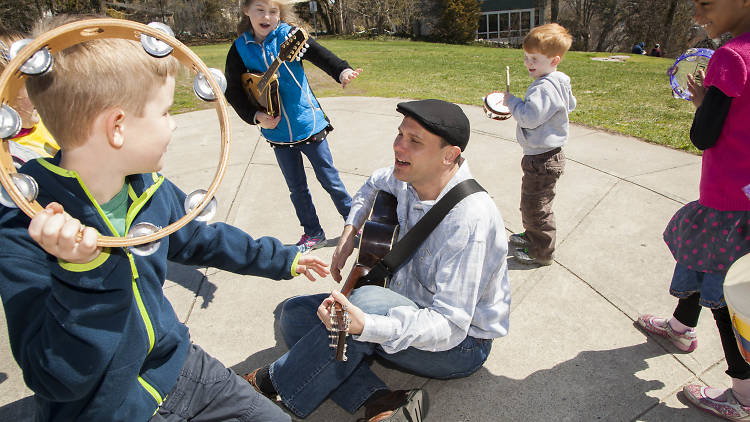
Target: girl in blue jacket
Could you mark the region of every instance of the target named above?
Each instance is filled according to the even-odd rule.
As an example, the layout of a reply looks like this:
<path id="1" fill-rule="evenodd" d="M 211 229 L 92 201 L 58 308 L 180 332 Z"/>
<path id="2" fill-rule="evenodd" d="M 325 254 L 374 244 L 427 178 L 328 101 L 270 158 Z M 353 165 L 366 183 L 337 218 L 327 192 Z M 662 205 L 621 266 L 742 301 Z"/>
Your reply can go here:
<path id="1" fill-rule="evenodd" d="M 347 218 L 351 205 L 351 199 L 333 163 L 332 155 L 326 140 L 327 134 L 333 129 L 309 86 L 301 61 L 282 62 L 278 69 L 280 115 L 273 117 L 247 98 L 241 80 L 244 72 L 264 73 L 278 55 L 280 47 L 293 28 L 284 21 L 293 20 L 292 3 L 270 0 L 245 0 L 242 8 L 244 15 L 238 27 L 239 38 L 233 43 L 227 55 L 225 72 L 228 84 L 226 92 L 227 99 L 242 119 L 248 123 L 260 126 L 262 134 L 274 149 L 275 155 L 290 192 L 290 197 L 304 232 L 297 245 L 302 253 L 325 245 L 325 233 L 320 224 L 308 187 L 301 154 L 306 155 L 312 166 L 318 180 L 331 197 L 342 218 Z M 358 75 L 361 69 L 353 70 L 346 61 L 342 60 L 313 40 L 308 39 L 309 48 L 304 54 L 304 58 L 310 61 L 345 86 Z"/>

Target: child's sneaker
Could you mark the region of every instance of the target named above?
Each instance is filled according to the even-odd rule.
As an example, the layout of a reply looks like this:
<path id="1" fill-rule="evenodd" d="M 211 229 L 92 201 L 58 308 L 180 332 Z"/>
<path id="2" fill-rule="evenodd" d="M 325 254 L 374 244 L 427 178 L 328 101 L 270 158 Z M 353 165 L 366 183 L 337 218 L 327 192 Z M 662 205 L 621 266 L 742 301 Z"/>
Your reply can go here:
<path id="1" fill-rule="evenodd" d="M 673 330 L 667 319 L 658 317 L 650 314 L 640 315 L 637 321 L 638 325 L 648 332 L 654 334 L 667 338 L 680 350 L 686 352 L 691 352 L 697 348 L 697 336 L 694 329 L 690 329 L 683 333 L 678 333 Z"/>
<path id="2" fill-rule="evenodd" d="M 312 250 L 317 249 L 326 245 L 326 239 L 324 234 L 320 233 L 319 235 L 309 236 L 307 234 L 303 234 L 301 238 L 297 244 L 299 251 L 304 254 Z"/>
<path id="3" fill-rule="evenodd" d="M 525 237 L 525 232 L 523 233 L 510 234 L 508 241 L 509 245 L 514 247 L 521 248 L 526 248 L 530 245 L 528 241 Z"/>
<path id="4" fill-rule="evenodd" d="M 529 265 L 533 265 L 548 266 L 552 264 L 553 260 L 552 258 L 546 259 L 536 258 L 531 256 L 527 248 L 523 248 L 521 249 L 516 249 L 515 256 L 517 261 L 523 264 Z"/>
<path id="5" fill-rule="evenodd" d="M 710 398 L 707 394 L 708 387 L 694 384 L 690 384 L 683 387 L 683 393 L 689 401 L 701 410 L 726 419 L 736 421 L 750 421 L 750 406 L 745 406 L 740 403 L 735 396 L 731 388 L 728 389 L 718 396 L 714 398 Z"/>

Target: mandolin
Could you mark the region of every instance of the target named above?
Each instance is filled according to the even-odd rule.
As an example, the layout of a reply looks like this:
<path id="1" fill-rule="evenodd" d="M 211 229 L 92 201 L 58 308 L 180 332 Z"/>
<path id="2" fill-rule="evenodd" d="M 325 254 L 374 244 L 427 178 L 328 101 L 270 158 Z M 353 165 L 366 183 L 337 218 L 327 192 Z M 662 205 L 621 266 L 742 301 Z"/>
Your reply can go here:
<path id="1" fill-rule="evenodd" d="M 399 227 L 396 211 L 397 202 L 396 197 L 384 191 L 378 191 L 369 216 L 363 228 L 359 246 L 358 257 L 341 291 L 347 298 L 353 290 L 364 285 L 378 285 L 383 287 L 387 286 L 388 279 L 373 281 L 363 280 L 371 268 L 390 251 L 398 236 Z M 346 361 L 346 339 L 348 334 L 350 319 L 346 310 L 340 303 L 335 302 L 331 312 L 331 327 L 329 335 L 330 345 L 334 350 L 338 361 Z"/>
<path id="2" fill-rule="evenodd" d="M 299 59 L 306 50 L 309 34 L 302 28 L 298 27 L 290 31 L 286 40 L 280 45 L 278 55 L 265 72 L 261 73 L 246 72 L 241 75 L 241 80 L 243 88 L 250 101 L 270 115 L 276 118 L 280 113 L 280 104 L 278 88 L 278 76 L 277 71 L 282 62 Z"/>

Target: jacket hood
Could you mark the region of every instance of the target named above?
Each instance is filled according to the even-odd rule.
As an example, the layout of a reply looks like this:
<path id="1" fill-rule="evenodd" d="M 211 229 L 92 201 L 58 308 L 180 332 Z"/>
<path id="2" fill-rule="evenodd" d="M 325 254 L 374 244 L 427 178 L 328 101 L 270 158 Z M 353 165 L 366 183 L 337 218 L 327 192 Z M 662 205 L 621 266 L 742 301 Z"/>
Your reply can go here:
<path id="1" fill-rule="evenodd" d="M 543 77 L 551 82 L 560 96 L 562 100 L 566 105 L 569 114 L 571 112 L 575 109 L 576 101 L 572 92 L 570 77 L 564 73 L 559 71 L 555 71 Z"/>

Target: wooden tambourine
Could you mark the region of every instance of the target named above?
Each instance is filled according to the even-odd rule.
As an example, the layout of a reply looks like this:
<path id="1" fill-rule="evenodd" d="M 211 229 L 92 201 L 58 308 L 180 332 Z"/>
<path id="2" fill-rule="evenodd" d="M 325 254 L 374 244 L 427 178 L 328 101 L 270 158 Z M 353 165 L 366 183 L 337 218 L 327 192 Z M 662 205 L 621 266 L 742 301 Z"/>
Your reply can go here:
<path id="1" fill-rule="evenodd" d="M 511 117 L 511 113 L 508 107 L 503 105 L 504 93 L 496 91 L 497 92 L 491 92 L 483 98 L 483 107 L 486 114 L 489 118 L 496 120 L 506 120 Z"/>
<path id="2" fill-rule="evenodd" d="M 112 38 L 140 41 L 147 53 L 159 58 L 171 54 L 196 75 L 193 86 L 196 94 L 203 100 L 213 102 L 219 119 L 221 134 L 221 148 L 220 161 L 213 181 L 207 190 L 194 191 L 186 200 L 186 215 L 166 227 L 160 228 L 147 223 L 152 229 L 131 230 L 130 237 L 98 236 L 97 245 L 103 247 L 130 247 L 151 244 L 181 228 L 196 217 L 205 216 L 208 208 L 215 207 L 214 195 L 225 173 L 230 153 L 230 129 L 228 107 L 223 92 L 226 87 L 226 80 L 220 71 L 208 68 L 198 56 L 173 36 L 170 28 L 161 23 L 143 24 L 125 20 L 105 18 L 85 20 L 69 23 L 43 34 L 32 40 L 19 41 L 11 47 L 11 59 L 0 78 L 0 135 L 3 139 L 0 154 L 0 181 L 7 194 L 24 213 L 32 217 L 43 208 L 36 200 L 36 194 L 29 195 L 29 190 L 37 189 L 36 183 L 30 176 L 17 173 L 9 150 L 9 140 L 19 131 L 12 128 L 16 124 L 20 131 L 20 119 L 11 106 L 26 78 L 48 71 L 53 64 L 53 54 L 79 43 L 97 39 Z M 144 233 L 139 236 L 133 232 Z"/>

